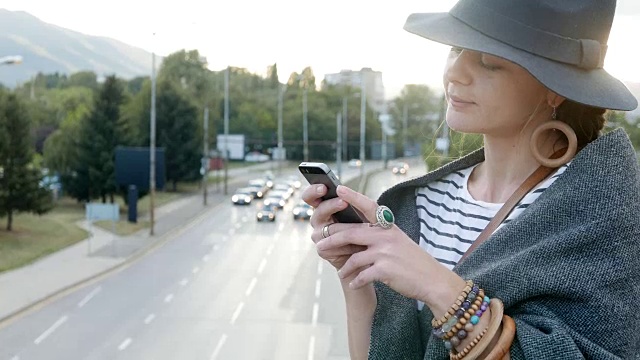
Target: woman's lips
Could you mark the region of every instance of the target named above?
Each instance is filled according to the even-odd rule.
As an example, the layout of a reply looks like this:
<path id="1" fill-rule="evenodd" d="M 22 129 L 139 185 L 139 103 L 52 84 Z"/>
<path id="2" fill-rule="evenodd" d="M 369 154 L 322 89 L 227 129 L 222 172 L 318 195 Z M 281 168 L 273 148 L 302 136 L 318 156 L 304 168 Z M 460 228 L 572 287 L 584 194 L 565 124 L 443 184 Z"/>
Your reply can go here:
<path id="1" fill-rule="evenodd" d="M 475 103 L 469 100 L 464 99 L 454 95 L 450 95 L 449 98 L 449 102 L 453 107 L 458 108 L 471 107 L 469 106 L 475 105 Z"/>

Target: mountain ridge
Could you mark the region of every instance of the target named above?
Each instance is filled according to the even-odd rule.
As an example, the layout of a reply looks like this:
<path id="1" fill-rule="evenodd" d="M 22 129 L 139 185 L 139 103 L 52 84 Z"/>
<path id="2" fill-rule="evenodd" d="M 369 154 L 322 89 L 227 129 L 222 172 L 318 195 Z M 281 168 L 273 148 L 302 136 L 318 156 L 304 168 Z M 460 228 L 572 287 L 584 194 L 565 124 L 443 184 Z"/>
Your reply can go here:
<path id="1" fill-rule="evenodd" d="M 142 49 L 108 37 L 88 35 L 53 24 L 47 23 L 25 11 L 12 11 L 5 9 L 0 9 L 0 47 L 5 53 L 0 56 L 19 55 L 23 57 L 23 63 L 19 65 L 0 66 L 0 83 L 10 87 L 28 80 L 39 72 L 46 73 L 53 73 L 57 72 L 68 74 L 86 70 L 93 71 L 99 76 L 114 74 L 124 78 L 130 78 L 149 74 L 151 65 L 151 53 Z"/>

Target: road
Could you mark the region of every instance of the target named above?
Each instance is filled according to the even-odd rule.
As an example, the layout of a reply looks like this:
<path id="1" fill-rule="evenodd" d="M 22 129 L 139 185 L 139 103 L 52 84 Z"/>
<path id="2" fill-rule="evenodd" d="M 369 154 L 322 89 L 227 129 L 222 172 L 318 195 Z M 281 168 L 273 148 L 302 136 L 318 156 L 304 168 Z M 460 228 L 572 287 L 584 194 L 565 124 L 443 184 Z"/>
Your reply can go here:
<path id="1" fill-rule="evenodd" d="M 333 268 L 318 257 L 310 238 L 311 228 L 307 222 L 293 220 L 291 211 L 296 199 L 292 199 L 279 214 L 275 223 L 256 223 L 254 206 L 233 206 L 230 201 L 216 206 L 188 225 L 171 241 L 124 269 L 94 284 L 84 287 L 29 314 L 0 331 L 0 360 L 65 359 L 137 359 L 171 360 L 180 359 L 300 359 L 337 360 L 348 359 L 348 351 L 343 298 L 338 280 Z M 373 177 L 370 182 L 374 194 L 399 179 L 386 171 Z"/>

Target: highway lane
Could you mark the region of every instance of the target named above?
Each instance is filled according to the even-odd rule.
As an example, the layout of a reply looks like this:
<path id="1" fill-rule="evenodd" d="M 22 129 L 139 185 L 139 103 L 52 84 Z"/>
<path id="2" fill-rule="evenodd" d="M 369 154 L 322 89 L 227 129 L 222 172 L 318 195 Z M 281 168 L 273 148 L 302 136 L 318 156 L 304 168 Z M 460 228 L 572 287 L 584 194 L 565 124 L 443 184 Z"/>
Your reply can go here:
<path id="1" fill-rule="evenodd" d="M 234 206 L 228 201 L 207 212 L 203 218 L 180 233 L 176 238 L 129 267 L 101 281 L 81 289 L 30 314 L 0 331 L 0 359 L 16 360 L 37 359 L 347 359 L 348 355 L 344 319 L 344 304 L 335 272 L 318 258 L 310 238 L 311 229 L 307 222 L 294 222 L 291 213 L 292 201 L 279 213 L 276 223 L 256 223 L 254 206 Z"/>

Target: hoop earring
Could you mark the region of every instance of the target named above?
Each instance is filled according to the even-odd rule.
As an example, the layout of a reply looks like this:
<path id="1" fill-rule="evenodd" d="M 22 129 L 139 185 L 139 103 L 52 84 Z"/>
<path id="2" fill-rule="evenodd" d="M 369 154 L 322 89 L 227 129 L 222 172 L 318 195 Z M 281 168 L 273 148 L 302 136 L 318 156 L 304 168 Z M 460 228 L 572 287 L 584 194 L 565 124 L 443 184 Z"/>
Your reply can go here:
<path id="1" fill-rule="evenodd" d="M 530 149 L 534 158 L 542 165 L 551 168 L 557 168 L 569 162 L 575 155 L 577 151 L 577 137 L 574 130 L 567 124 L 557 120 L 556 106 L 554 107 L 552 117 L 553 120 L 542 123 L 532 133 L 530 141 Z M 554 159 L 543 156 L 538 146 L 541 134 L 548 130 L 558 130 L 562 132 L 568 141 L 568 146 L 563 156 Z"/>

